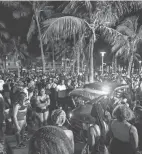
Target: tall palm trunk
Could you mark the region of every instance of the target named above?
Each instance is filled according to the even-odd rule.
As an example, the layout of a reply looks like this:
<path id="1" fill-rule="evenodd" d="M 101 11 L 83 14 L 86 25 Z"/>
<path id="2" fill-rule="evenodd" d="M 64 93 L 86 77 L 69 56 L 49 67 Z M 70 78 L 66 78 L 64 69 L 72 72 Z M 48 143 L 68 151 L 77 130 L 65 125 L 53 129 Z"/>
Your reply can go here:
<path id="1" fill-rule="evenodd" d="M 80 54 L 78 49 L 77 54 L 77 73 L 79 76 L 80 70 Z"/>
<path id="2" fill-rule="evenodd" d="M 81 69 L 83 73 L 84 70 L 84 57 L 81 62 Z"/>
<path id="3" fill-rule="evenodd" d="M 44 74 L 45 72 L 45 58 L 43 50 L 43 45 L 41 35 L 42 37 L 41 33 L 40 24 L 39 25 L 38 15 L 36 13 L 35 11 L 35 14 L 36 20 L 38 31 L 40 42 L 41 53 L 42 63 L 42 68 L 43 66 L 42 70 Z"/>
<path id="4" fill-rule="evenodd" d="M 19 62 L 17 66 L 18 72 L 18 79 L 20 76 L 20 69 Z"/>
<path id="5" fill-rule="evenodd" d="M 89 82 L 93 82 L 94 80 L 94 69 L 93 56 L 94 45 L 95 35 L 93 34 L 90 40 L 89 49 L 90 56 L 89 59 Z"/>
<path id="6" fill-rule="evenodd" d="M 116 74 L 117 71 L 117 57 L 115 55 L 114 60 L 114 70 Z"/>
<path id="7" fill-rule="evenodd" d="M 88 83 L 88 77 L 89 71 L 87 66 L 89 65 L 85 66 L 85 83 Z"/>
<path id="8" fill-rule="evenodd" d="M 133 53 L 130 58 L 129 64 L 128 67 L 128 76 L 130 77 L 131 76 L 131 72 L 133 63 L 133 57 L 134 59 L 133 55 Z"/>
<path id="9" fill-rule="evenodd" d="M 73 61 L 72 69 L 73 75 L 75 71 L 74 67 L 75 69 L 75 63 Z"/>

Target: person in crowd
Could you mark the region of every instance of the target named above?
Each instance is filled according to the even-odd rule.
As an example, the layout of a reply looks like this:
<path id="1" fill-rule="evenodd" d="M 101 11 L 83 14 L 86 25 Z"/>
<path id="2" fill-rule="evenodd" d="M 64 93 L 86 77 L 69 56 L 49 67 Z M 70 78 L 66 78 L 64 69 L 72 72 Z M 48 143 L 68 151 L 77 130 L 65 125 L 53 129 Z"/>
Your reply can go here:
<path id="1" fill-rule="evenodd" d="M 46 89 L 42 88 L 41 89 L 38 96 L 37 95 L 36 108 L 36 113 L 37 117 L 39 120 L 39 127 L 42 127 L 43 125 L 45 126 L 47 125 L 47 121 L 49 116 L 49 109 L 50 101 L 49 94 L 48 96 L 45 92 L 45 90 Z"/>
<path id="2" fill-rule="evenodd" d="M 73 83 L 74 88 L 77 88 L 78 86 L 78 82 L 76 77 Z"/>
<path id="3" fill-rule="evenodd" d="M 75 107 L 75 106 L 71 97 L 70 95 L 69 97 L 69 93 L 75 88 L 72 86 L 72 82 L 70 78 L 68 81 L 67 79 L 67 85 L 66 83 L 67 91 L 66 89 L 67 93 L 66 100 L 66 106 L 67 104 L 66 108 L 69 107 L 72 109 L 76 108 Z"/>
<path id="4" fill-rule="evenodd" d="M 58 99 L 57 97 L 58 105 L 58 106 L 63 108 L 64 109 L 65 109 L 66 101 L 65 103 L 66 92 L 66 88 L 65 81 L 66 80 L 62 79 L 61 80 L 56 88 L 56 90 L 58 94 Z"/>
<path id="5" fill-rule="evenodd" d="M 32 114 L 32 125 L 31 125 L 33 129 L 36 124 L 37 127 L 38 123 L 36 117 L 36 110 L 37 98 L 39 93 L 37 87 L 35 90 L 34 88 L 33 95 L 30 102 L 31 102 Z"/>
<path id="6" fill-rule="evenodd" d="M 34 89 L 34 87 L 32 86 L 33 87 L 29 87 L 28 90 L 28 98 L 30 102 L 30 103 L 27 110 L 27 129 L 33 126 L 33 111 L 34 113 L 31 103 L 31 99 L 33 96 L 34 91 L 33 93 Z M 27 141 L 29 139 L 27 136 Z"/>
<path id="7" fill-rule="evenodd" d="M 105 144 L 106 136 L 106 135 L 108 131 L 108 126 L 105 121 L 104 118 L 104 112 L 102 108 L 99 104 L 94 104 L 92 109 L 91 112 L 91 116 L 93 117 L 88 117 L 88 118 L 84 124 L 85 129 L 86 127 L 88 137 L 87 142 L 88 146 L 89 144 L 89 149 L 91 153 L 92 154 L 101 152 L 105 154 L 108 154 L 108 151 Z"/>
<path id="8" fill-rule="evenodd" d="M 78 82 L 78 86 L 79 88 L 83 88 L 83 83 L 80 79 Z"/>
<path id="9" fill-rule="evenodd" d="M 17 100 L 17 103 L 16 101 L 13 107 L 13 118 L 15 126 L 16 137 L 17 145 L 18 148 L 25 147 L 25 145 L 23 141 L 24 140 L 24 136 L 26 124 L 26 120 L 27 108 L 30 102 L 29 101 L 27 98 L 27 95 L 23 92 L 19 92 Z"/>
<path id="10" fill-rule="evenodd" d="M 8 109 L 12 107 L 10 96 L 11 86 L 10 85 L 11 81 L 10 80 L 6 80 L 8 81 L 3 85 L 3 94 L 6 106 L 4 106 Z"/>
<path id="11" fill-rule="evenodd" d="M 64 111 L 61 109 L 57 109 L 53 111 L 51 115 L 51 119 L 53 123 L 53 125 L 54 125 L 61 128 L 65 133 L 68 137 L 72 145 L 72 146 L 74 150 L 74 138 L 73 133 L 70 129 L 69 131 L 65 126 L 63 126 L 65 123 L 66 119 L 66 115 L 65 111 Z"/>
<path id="12" fill-rule="evenodd" d="M 142 130 L 141 132 L 142 128 L 142 106 L 136 106 L 134 110 L 135 116 L 135 122 L 134 126 L 137 128 L 139 140 L 139 151 L 142 151 Z"/>
<path id="13" fill-rule="evenodd" d="M 57 90 L 56 92 L 57 85 L 55 81 L 55 79 L 53 79 L 53 81 L 52 85 L 50 89 L 50 101 L 51 99 L 50 110 L 52 111 L 56 109 L 57 107 Z"/>
<path id="14" fill-rule="evenodd" d="M 3 140 L 4 134 L 4 130 L 3 130 L 5 122 L 5 113 L 4 115 L 5 108 L 4 99 L 1 93 L 0 96 L 0 141 Z"/>
<path id="15" fill-rule="evenodd" d="M 5 82 L 4 81 L 2 78 L 2 76 L 0 76 L 0 92 L 1 94 L 3 90 L 3 86 Z"/>
<path id="16" fill-rule="evenodd" d="M 133 116 L 133 114 L 129 107 L 128 107 L 125 105 L 117 105 L 113 111 L 113 117 L 115 118 L 110 124 L 110 132 L 112 139 L 110 145 L 110 154 L 124 154 L 128 153 L 131 154 L 135 154 L 137 152 L 138 144 L 138 133 L 136 127 L 131 124 L 128 122 Z"/>
<path id="17" fill-rule="evenodd" d="M 29 146 L 29 154 L 74 154 L 74 151 L 72 146 L 71 146 L 69 138 L 67 136 L 61 128 L 54 126 L 46 126 L 48 127 L 43 127 L 39 129 L 39 130 L 35 132 L 30 141 Z"/>

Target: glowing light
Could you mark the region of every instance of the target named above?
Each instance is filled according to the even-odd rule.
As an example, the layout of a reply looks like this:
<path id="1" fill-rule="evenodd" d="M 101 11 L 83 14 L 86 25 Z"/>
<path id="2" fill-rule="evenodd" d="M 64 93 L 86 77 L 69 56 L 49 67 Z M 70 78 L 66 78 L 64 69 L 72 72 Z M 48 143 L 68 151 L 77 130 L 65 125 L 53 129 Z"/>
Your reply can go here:
<path id="1" fill-rule="evenodd" d="M 106 85 L 105 84 L 102 88 L 102 90 L 105 94 L 109 94 L 110 92 L 110 87 Z"/>
<path id="2" fill-rule="evenodd" d="M 72 118 L 73 114 L 71 113 L 69 113 L 69 118 Z"/>

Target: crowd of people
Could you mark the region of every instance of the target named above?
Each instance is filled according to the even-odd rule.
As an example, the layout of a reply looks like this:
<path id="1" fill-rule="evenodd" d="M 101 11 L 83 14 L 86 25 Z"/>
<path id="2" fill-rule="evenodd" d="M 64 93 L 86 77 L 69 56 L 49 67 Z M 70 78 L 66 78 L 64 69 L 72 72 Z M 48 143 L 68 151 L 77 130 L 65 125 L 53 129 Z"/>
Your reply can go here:
<path id="1" fill-rule="evenodd" d="M 32 154 L 38 153 L 43 154 L 73 154 L 75 150 L 74 136 L 73 131 L 68 128 L 66 123 L 68 110 L 73 110 L 77 105 L 69 95 L 70 91 L 79 87 L 83 87 L 86 82 L 84 75 L 60 74 L 55 73 L 43 75 L 31 73 L 32 74 L 22 74 L 20 78 L 19 78 L 11 74 L 0 76 L 0 139 L 3 140 L 5 134 L 14 134 L 17 142 L 17 148 L 22 148 L 26 146 L 25 142 L 30 139 L 29 146 L 29 153 Z M 102 76 L 96 73 L 94 80 L 99 82 L 108 81 L 115 81 L 122 84 L 129 84 L 130 92 L 125 98 L 127 101 L 123 99 L 119 102 L 111 112 L 104 116 L 104 110 L 102 114 L 98 106 L 93 107 L 91 115 L 83 124 L 87 133 L 86 146 L 82 149 L 82 153 L 98 154 L 101 150 L 104 154 L 110 153 L 111 154 L 135 154 L 139 151 L 142 151 L 142 135 L 141 131 L 142 125 L 142 105 L 141 107 L 142 80 L 141 75 L 136 74 L 129 79 L 125 73 L 110 74 L 106 73 Z M 31 138 L 28 137 L 32 130 L 34 133 Z"/>

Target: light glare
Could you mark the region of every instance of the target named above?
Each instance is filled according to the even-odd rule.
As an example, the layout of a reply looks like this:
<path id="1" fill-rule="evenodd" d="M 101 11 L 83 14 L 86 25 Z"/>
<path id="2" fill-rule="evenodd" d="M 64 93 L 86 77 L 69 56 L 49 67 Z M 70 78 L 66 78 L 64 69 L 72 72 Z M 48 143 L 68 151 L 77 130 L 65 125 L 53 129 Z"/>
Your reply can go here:
<path id="1" fill-rule="evenodd" d="M 102 91 L 103 91 L 107 94 L 111 93 L 110 92 L 110 87 L 106 85 L 102 87 Z"/>

